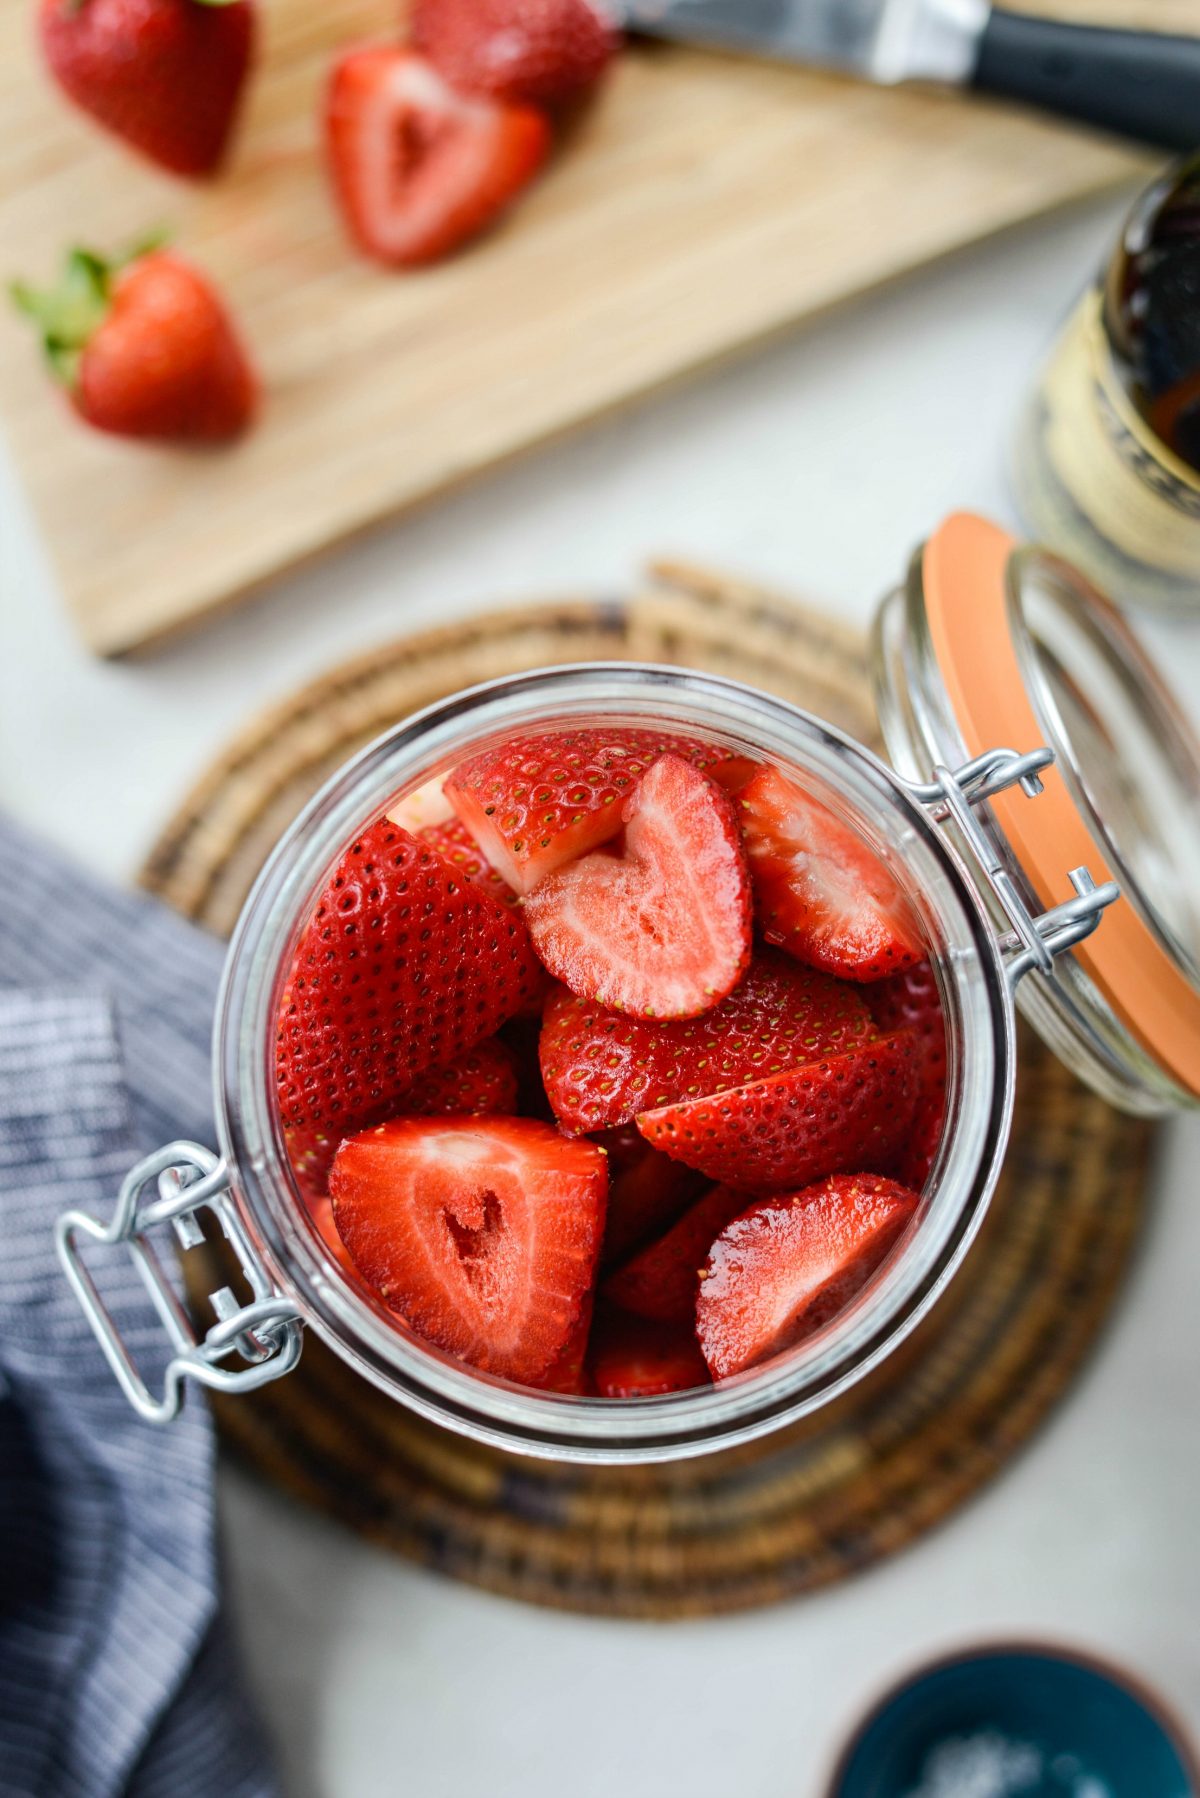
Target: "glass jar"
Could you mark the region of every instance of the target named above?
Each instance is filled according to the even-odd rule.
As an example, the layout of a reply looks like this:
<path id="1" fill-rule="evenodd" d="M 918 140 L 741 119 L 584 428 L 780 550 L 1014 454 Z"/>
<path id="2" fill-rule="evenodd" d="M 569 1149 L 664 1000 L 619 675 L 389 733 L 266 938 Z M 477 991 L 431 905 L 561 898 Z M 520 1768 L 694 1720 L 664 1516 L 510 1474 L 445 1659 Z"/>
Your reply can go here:
<path id="1" fill-rule="evenodd" d="M 1015 996 L 1029 994 L 1029 1012 L 1078 1071 L 1132 1109 L 1152 1111 L 1195 1100 L 1200 1088 L 1200 984 L 1191 965 L 1196 1080 L 1188 1088 L 1176 1055 L 1160 1061 L 1117 1015 L 1076 955 L 1118 895 L 1106 874 L 1107 845 L 1094 843 L 1099 884 L 1068 862 L 1055 870 L 1067 893 L 1048 902 L 1018 874 L 995 808 L 1035 809 L 1052 748 L 1006 740 L 958 755 L 954 773 L 942 752 L 946 688 L 927 650 L 929 545 L 881 612 L 876 662 L 883 721 L 900 772 L 845 735 L 781 700 L 705 673 L 620 663 L 541 671 L 477 687 L 399 724 L 336 774 L 282 839 L 245 906 L 229 950 L 215 1030 L 216 1105 L 222 1160 L 195 1145 L 172 1145 L 131 1173 L 110 1224 L 70 1212 L 59 1226 L 63 1264 L 130 1399 L 144 1416 L 161 1421 L 176 1411 L 184 1378 L 235 1391 L 287 1372 L 299 1353 L 302 1324 L 387 1393 L 434 1421 L 510 1450 L 569 1460 L 630 1463 L 699 1454 L 761 1435 L 824 1404 L 880 1363 L 925 1315 L 967 1251 L 993 1190 L 1010 1128 L 1015 1080 Z M 347 844 L 368 824 L 466 756 L 514 733 L 553 729 L 597 717 L 696 733 L 775 764 L 860 833 L 901 885 L 934 965 L 947 1028 L 947 1127 L 912 1226 L 871 1284 L 828 1327 L 778 1359 L 713 1387 L 624 1402 L 536 1393 L 479 1373 L 419 1340 L 337 1260 L 302 1201 L 282 1142 L 273 1083 L 274 1034 L 281 993 L 302 928 Z M 174 1349 L 162 1395 L 152 1394 L 116 1335 L 82 1251 L 86 1238 L 125 1243 L 142 1261 Z M 212 1295 L 217 1322 L 201 1337 L 181 1314 L 150 1251 L 152 1233 L 172 1225 L 185 1250 L 197 1242 L 203 1213 L 212 1213 L 238 1250 L 250 1293 Z M 1008 541 L 978 520 L 949 520 L 935 544 L 934 575 L 965 533 L 987 552 Z"/>
<path id="2" fill-rule="evenodd" d="M 1022 415 L 1014 445 L 1013 480 L 1018 507 L 1032 535 L 1062 551 L 1123 602 L 1188 612 L 1200 607 L 1200 154 L 1169 170 L 1135 202 L 1107 268 L 1071 314 Z"/>

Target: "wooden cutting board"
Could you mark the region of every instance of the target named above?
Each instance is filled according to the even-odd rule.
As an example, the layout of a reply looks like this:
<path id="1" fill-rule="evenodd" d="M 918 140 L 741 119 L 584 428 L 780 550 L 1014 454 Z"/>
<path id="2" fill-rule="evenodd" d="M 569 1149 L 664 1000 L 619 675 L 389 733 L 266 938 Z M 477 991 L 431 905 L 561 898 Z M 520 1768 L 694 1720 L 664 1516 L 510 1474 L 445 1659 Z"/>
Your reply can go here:
<path id="1" fill-rule="evenodd" d="M 756 62 L 650 46 L 630 52 L 537 188 L 492 237 L 450 263 L 415 275 L 384 273 L 353 255 L 343 238 L 321 174 L 316 117 L 322 75 L 335 46 L 394 27 L 394 0 L 264 0 L 264 54 L 235 156 L 224 179 L 203 188 L 175 181 L 144 165 L 70 109 L 42 73 L 31 38 L 32 0 L 0 8 L 0 109 L 6 136 L 0 212 L 0 276 L 50 277 L 64 242 L 117 246 L 160 223 L 222 283 L 263 371 L 268 399 L 260 427 L 236 449 L 202 453 L 133 446 L 87 431 L 45 382 L 27 333 L 8 316 L 0 326 L 0 390 L 6 427 L 81 634 L 94 651 L 115 656 L 141 647 L 405 507 L 430 498 L 486 467 L 979 236 L 1127 177 L 1140 163 L 1127 149 L 996 106 L 932 93 L 888 92 Z M 1194 0 L 1139 0 L 1140 14 L 1178 24 Z M 1071 9 L 1095 15 L 1100 0 Z"/>

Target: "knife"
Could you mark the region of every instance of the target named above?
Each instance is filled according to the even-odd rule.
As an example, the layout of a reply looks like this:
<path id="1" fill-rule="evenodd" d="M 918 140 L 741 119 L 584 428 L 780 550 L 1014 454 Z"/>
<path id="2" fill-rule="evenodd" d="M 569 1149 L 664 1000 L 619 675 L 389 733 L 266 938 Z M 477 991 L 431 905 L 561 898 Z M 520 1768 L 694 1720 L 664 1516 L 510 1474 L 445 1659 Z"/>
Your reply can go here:
<path id="1" fill-rule="evenodd" d="M 610 8 L 630 31 L 830 67 L 881 84 L 925 79 L 958 85 L 1029 103 L 1110 131 L 1177 150 L 1200 146 L 1200 37 L 1068 23 L 1005 10 L 982 0 L 615 0 Z"/>

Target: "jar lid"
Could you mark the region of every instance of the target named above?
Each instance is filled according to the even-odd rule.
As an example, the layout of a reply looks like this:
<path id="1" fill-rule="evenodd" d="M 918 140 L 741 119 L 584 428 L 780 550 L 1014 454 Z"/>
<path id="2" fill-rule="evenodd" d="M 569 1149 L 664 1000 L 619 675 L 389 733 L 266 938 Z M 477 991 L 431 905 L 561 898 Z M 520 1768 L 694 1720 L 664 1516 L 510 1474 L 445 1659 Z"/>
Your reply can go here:
<path id="1" fill-rule="evenodd" d="M 1035 803 L 1014 789 L 990 799 L 992 814 L 1025 881 L 1044 908 L 1071 897 L 1068 871 L 1085 865 L 1097 882 L 1113 878 L 1123 891 L 1094 934 L 1072 951 L 1073 958 L 1122 1026 L 1178 1089 L 1177 1101 L 1200 1099 L 1200 745 L 1153 665 L 1112 604 L 1072 567 L 1043 549 L 1020 545 L 1000 528 L 977 516 L 956 513 L 926 543 L 919 571 L 930 647 L 968 757 L 1002 745 L 1023 752 L 1048 744 L 1057 758 Z"/>

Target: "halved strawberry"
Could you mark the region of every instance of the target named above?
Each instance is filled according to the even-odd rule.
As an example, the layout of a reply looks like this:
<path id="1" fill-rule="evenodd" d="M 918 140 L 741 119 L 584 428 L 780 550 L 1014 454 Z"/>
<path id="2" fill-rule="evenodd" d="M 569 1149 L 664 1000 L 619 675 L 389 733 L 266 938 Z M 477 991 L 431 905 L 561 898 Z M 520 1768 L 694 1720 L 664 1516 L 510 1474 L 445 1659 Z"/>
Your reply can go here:
<path id="1" fill-rule="evenodd" d="M 410 19 L 415 44 L 429 55 L 449 81 L 462 90 L 545 104 L 557 104 L 577 97 L 599 79 L 617 49 L 618 37 L 610 16 L 589 0 L 416 0 Z"/>
<path id="2" fill-rule="evenodd" d="M 886 867 L 862 839 L 827 808 L 771 767 L 760 768 L 738 795 L 739 814 L 754 887 L 759 927 L 765 937 L 802 961 L 848 979 L 873 982 L 915 964 L 922 952 L 914 923 L 901 890 Z"/>
<path id="3" fill-rule="evenodd" d="M 692 1330 L 637 1317 L 606 1307 L 599 1309 L 593 1327 L 588 1366 L 593 1387 L 599 1398 L 630 1399 L 686 1391 L 710 1384 L 710 1375 Z"/>
<path id="4" fill-rule="evenodd" d="M 409 266 L 438 260 L 490 227 L 542 166 L 552 142 L 549 123 L 539 110 L 456 93 L 423 56 L 387 43 L 350 49 L 334 64 L 327 91 L 325 125 L 329 166 L 347 225 L 364 251 L 385 263 Z"/>
<path id="5" fill-rule="evenodd" d="M 913 1123 L 895 1171 L 904 1183 L 920 1191 L 928 1177 L 939 1147 L 945 1114 L 946 1088 L 946 1029 L 936 982 L 931 965 L 925 960 L 904 973 L 868 989 L 867 1003 L 881 1029 L 911 1028 L 918 1043 L 918 1094 Z"/>
<path id="6" fill-rule="evenodd" d="M 544 1084 L 561 1127 L 568 1132 L 592 1131 L 624 1123 L 643 1110 L 724 1090 L 830 1053 L 877 1034 L 859 990 L 770 950 L 757 951 L 744 978 L 723 1001 L 697 1018 L 657 1023 L 610 1012 L 559 987 L 553 990 L 545 1010 L 540 1049 Z"/>
<path id="7" fill-rule="evenodd" d="M 749 882 L 731 800 L 719 785 L 679 756 L 665 754 L 651 765 L 625 806 L 626 828 L 620 852 L 601 849 L 548 875 L 525 899 L 525 914 L 537 953 L 548 970 L 580 997 L 641 1017 L 692 1017 L 719 1003 L 734 987 L 750 961 L 752 926 Z"/>
<path id="8" fill-rule="evenodd" d="M 911 1032 L 902 1031 L 715 1096 L 664 1107 L 639 1115 L 638 1127 L 651 1143 L 714 1179 L 744 1190 L 763 1192 L 794 1189 L 826 1175 L 855 1167 L 874 1170 L 888 1169 L 903 1144 L 914 1114 L 917 1080 L 915 1042 Z"/>
<path id="9" fill-rule="evenodd" d="M 526 895 L 548 874 L 618 835 L 624 823 L 623 810 L 641 776 L 664 752 L 678 755 L 732 788 L 747 778 L 753 766 L 747 759 L 715 745 L 650 728 L 618 727 L 610 729 L 584 728 L 511 739 L 462 763 L 445 781 L 445 794 L 488 860 L 510 886 Z"/>
<path id="10" fill-rule="evenodd" d="M 528 1118 L 391 1120 L 342 1143 L 330 1175 L 330 1189 L 337 1228 L 363 1278 L 421 1337 L 474 1366 L 519 1383 L 544 1376 L 568 1342 L 593 1283 L 603 1228 L 607 1182 L 606 1158 L 593 1144 L 564 1138 L 550 1126 Z"/>
<path id="11" fill-rule="evenodd" d="M 692 1206 L 663 1236 L 639 1252 L 604 1283 L 604 1297 L 617 1306 L 642 1316 L 690 1326 L 694 1323 L 700 1271 L 718 1234 L 752 1202 L 746 1193 L 718 1185 Z"/>
<path id="12" fill-rule="evenodd" d="M 457 876 L 432 850 L 386 819 L 366 830 L 344 855 L 301 940 L 279 1011 L 276 1053 L 277 1089 L 281 1119 L 293 1145 L 293 1160 L 310 1189 L 319 1187 L 340 1138 L 392 1113 L 422 1074 L 451 1065 L 531 1000 L 543 978 L 522 920 L 488 894 Z"/>
<path id="13" fill-rule="evenodd" d="M 896 1182 L 868 1174 L 842 1174 L 789 1195 L 759 1201 L 731 1223 L 715 1241 L 701 1281 L 696 1310 L 696 1334 L 714 1380 L 726 1378 L 791 1348 L 833 1319 L 872 1277 L 914 1214 L 917 1196 Z"/>
<path id="14" fill-rule="evenodd" d="M 498 1038 L 492 1037 L 478 1044 L 448 1066 L 424 1075 L 408 1090 L 397 1106 L 396 1116 L 407 1116 L 511 1114 L 517 1110 L 518 1080 L 516 1060 L 512 1050 Z"/>
<path id="15" fill-rule="evenodd" d="M 606 1267 L 625 1261 L 633 1251 L 668 1228 L 707 1186 L 703 1176 L 653 1148 L 632 1124 L 598 1133 L 593 1139 L 608 1154 L 610 1179 L 608 1208 L 601 1262 Z"/>

